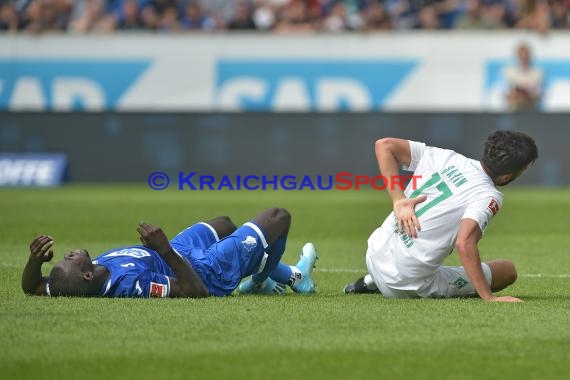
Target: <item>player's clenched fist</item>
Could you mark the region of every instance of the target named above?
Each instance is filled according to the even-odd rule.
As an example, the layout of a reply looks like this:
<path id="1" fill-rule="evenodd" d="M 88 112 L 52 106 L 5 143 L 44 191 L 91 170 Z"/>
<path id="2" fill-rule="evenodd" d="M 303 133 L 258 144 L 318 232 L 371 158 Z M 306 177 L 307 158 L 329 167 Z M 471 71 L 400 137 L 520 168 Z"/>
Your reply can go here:
<path id="1" fill-rule="evenodd" d="M 137 230 L 140 235 L 140 239 L 143 245 L 156 251 L 161 255 L 167 254 L 171 249 L 169 241 L 167 237 L 161 229 L 161 228 L 147 223 L 141 222 Z"/>
<path id="2" fill-rule="evenodd" d="M 38 263 L 42 263 L 51 261 L 53 257 L 53 252 L 51 248 L 54 242 L 53 238 L 49 236 L 44 235 L 40 235 L 33 240 L 30 244 L 30 260 Z"/>

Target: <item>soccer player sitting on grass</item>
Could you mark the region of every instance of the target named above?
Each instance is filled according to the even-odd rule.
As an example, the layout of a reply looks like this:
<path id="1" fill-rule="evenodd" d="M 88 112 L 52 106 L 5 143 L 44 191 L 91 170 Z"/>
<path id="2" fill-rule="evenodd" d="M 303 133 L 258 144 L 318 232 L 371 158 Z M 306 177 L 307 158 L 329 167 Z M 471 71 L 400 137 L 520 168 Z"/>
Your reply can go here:
<path id="1" fill-rule="evenodd" d="M 508 131 L 496 131 L 486 139 L 482 161 L 470 159 L 453 151 L 428 146 L 419 142 L 390 138 L 381 139 L 376 142 L 375 150 L 381 173 L 388 178 L 399 174 L 399 165 L 421 177 L 414 189 L 411 181 L 404 192 L 397 188 L 387 190 L 393 202 L 393 210 L 380 227 L 374 231 L 368 240 L 366 259 L 368 274 L 345 287 L 344 293 L 368 293 L 379 292 L 386 298 L 445 297 L 461 297 L 478 296 L 486 301 L 519 302 L 519 298 L 507 296 L 499 297 L 491 293 L 505 288 L 515 282 L 517 275 L 513 262 L 506 260 L 496 260 L 482 263 L 478 252 L 478 242 L 491 219 L 502 207 L 503 195 L 495 187 L 508 184 L 520 176 L 527 167 L 538 158 L 538 149 L 533 139 L 524 133 Z M 444 259 L 455 249 L 458 253 L 462 267 L 441 266 Z"/>
<path id="2" fill-rule="evenodd" d="M 193 225 L 181 232 L 169 242 L 163 231 L 158 227 L 144 223 L 139 224 L 138 231 L 143 246 L 132 246 L 110 250 L 92 260 L 85 249 L 75 249 L 64 255 L 64 259 L 54 266 L 49 277 L 42 277 L 41 266 L 53 258 L 53 238 L 45 235 L 36 237 L 30 245 L 31 254 L 22 275 L 22 288 L 26 294 L 54 296 L 117 297 L 190 297 L 225 296 L 233 292 L 244 277 L 253 275 L 240 286 L 240 293 L 283 294 L 287 283 L 296 293 L 314 293 L 315 286 L 311 275 L 317 256 L 313 243 L 304 244 L 299 262 L 294 267 L 279 263 L 284 252 L 291 219 L 289 212 L 281 208 L 270 208 L 237 229 L 228 217 L 220 217 Z"/>

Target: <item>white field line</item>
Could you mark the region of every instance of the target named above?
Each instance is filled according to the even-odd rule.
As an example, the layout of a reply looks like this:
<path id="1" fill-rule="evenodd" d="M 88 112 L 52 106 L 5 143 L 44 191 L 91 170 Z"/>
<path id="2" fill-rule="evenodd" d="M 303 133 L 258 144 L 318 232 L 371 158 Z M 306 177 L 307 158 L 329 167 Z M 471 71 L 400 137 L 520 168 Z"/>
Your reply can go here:
<path id="1" fill-rule="evenodd" d="M 315 271 L 323 273 L 350 273 L 365 274 L 367 269 L 335 268 L 322 268 L 316 267 Z M 532 273 L 525 273 L 517 275 L 521 277 L 536 278 L 570 278 L 570 274 L 565 273 L 561 274 L 554 274 Z M 11 264 L 9 263 L 1 262 L 0 267 L 11 268 L 17 268 L 22 269 L 25 264 L 19 265 Z"/>

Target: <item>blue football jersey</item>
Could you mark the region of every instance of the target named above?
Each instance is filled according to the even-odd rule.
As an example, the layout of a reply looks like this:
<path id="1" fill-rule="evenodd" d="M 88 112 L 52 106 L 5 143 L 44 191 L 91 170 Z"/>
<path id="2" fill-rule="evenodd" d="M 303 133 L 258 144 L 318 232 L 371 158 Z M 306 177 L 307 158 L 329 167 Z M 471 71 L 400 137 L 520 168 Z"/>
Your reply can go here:
<path id="1" fill-rule="evenodd" d="M 130 246 L 111 250 L 101 254 L 94 259 L 92 263 L 104 266 L 110 273 L 109 279 L 102 288 L 101 296 L 108 297 L 139 297 L 143 298 L 154 297 L 168 297 L 170 292 L 170 283 L 169 276 L 174 278 L 174 273 L 158 253 L 151 249 L 141 246 Z"/>
<path id="2" fill-rule="evenodd" d="M 258 270 L 268 244 L 259 228 L 249 223 L 240 227 L 229 236 L 220 241 L 213 228 L 205 223 L 197 223 L 186 229 L 170 241 L 175 251 L 192 266 L 208 290 L 209 294 L 215 296 L 225 296 L 231 294 L 243 277 L 253 274 Z M 100 295 L 106 297 L 168 297 L 170 293 L 170 277 L 175 279 L 175 274 L 156 251 L 139 245 L 114 249 L 101 254 L 94 259 L 92 263 L 104 266 L 110 273 L 109 279 L 104 285 Z"/>

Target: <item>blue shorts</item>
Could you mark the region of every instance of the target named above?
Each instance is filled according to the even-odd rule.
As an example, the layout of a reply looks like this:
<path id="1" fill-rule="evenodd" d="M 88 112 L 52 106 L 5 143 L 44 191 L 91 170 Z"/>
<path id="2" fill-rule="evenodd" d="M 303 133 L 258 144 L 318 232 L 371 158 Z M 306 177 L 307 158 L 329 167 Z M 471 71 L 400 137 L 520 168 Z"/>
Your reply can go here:
<path id="1" fill-rule="evenodd" d="M 184 230 L 171 240 L 172 247 L 189 261 L 204 283 L 210 294 L 216 296 L 225 296 L 231 294 L 237 287 L 243 278 L 259 271 L 265 258 L 265 251 L 267 244 L 264 233 L 259 226 L 249 222 L 240 227 L 229 236 L 219 240 L 216 232 L 211 226 L 205 223 L 197 223 Z"/>

